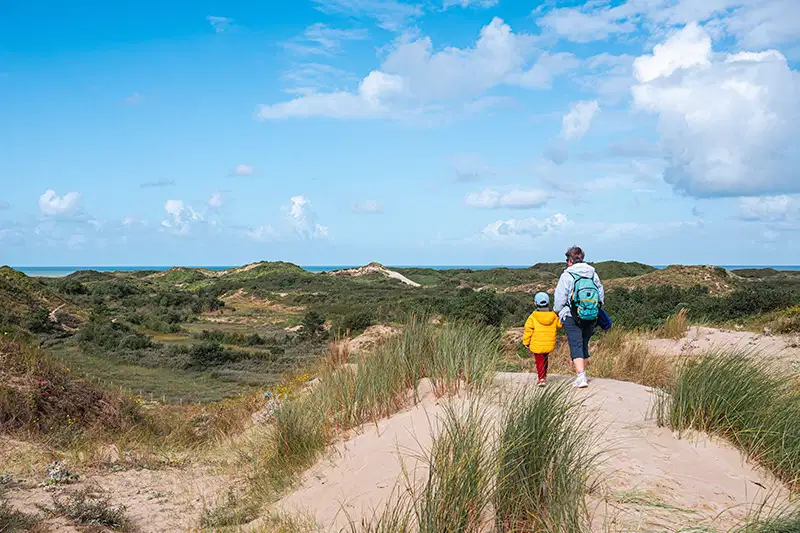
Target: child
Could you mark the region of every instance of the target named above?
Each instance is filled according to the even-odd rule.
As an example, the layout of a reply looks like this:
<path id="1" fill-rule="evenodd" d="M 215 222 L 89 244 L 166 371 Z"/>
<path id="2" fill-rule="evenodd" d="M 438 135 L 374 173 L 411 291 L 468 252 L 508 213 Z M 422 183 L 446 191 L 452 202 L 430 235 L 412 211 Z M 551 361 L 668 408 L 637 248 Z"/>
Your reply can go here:
<path id="1" fill-rule="evenodd" d="M 549 310 L 550 301 L 549 295 L 543 292 L 538 292 L 534 298 L 536 309 L 529 317 L 526 322 L 522 342 L 533 353 L 538 375 L 538 386 L 546 386 L 546 379 L 549 353 L 555 349 L 557 329 L 563 326 L 557 314 Z"/>

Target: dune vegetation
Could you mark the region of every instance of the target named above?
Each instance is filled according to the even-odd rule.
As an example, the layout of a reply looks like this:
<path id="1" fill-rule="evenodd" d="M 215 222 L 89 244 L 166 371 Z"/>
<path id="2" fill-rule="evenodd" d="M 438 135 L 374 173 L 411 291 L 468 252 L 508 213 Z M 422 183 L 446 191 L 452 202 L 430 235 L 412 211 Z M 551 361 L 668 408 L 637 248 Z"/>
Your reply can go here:
<path id="1" fill-rule="evenodd" d="M 69 472 L 116 472 L 128 469 L 198 469 L 230 477 L 227 488 L 204 502 L 193 525 L 208 531 L 234 530 L 249 523 L 255 530 L 296 532 L 312 530 L 304 518 L 279 514 L 272 509 L 336 443 L 417 404 L 426 390 L 445 405 L 440 430 L 422 458 L 429 474 L 422 484 L 410 482 L 371 518 L 351 523 L 352 532 L 427 531 L 485 531 L 489 524 L 497 532 L 586 532 L 592 518 L 585 498 L 594 490 L 600 451 L 592 447 L 592 427 L 569 390 L 559 386 L 500 395 L 494 382 L 498 369 L 531 370 L 530 354 L 508 338 L 509 328 L 520 326 L 531 309 L 531 293 L 554 285 L 563 265 L 541 263 L 527 269 L 457 270 L 395 269 L 421 288 L 376 272 L 343 276 L 310 273 L 289 263 L 257 263 L 224 271 L 178 268 L 163 272 L 79 272 L 61 279 L 30 278 L 7 267 L 0 269 L 0 485 L 0 531 L 46 530 L 53 516 L 79 524 L 86 518 L 120 530 L 134 526 L 124 506 L 111 503 L 111 493 L 57 487 L 52 502 L 31 510 L 11 506 L 7 495 L 22 489 L 17 476 L 41 475 L 51 467 Z M 616 327 L 594 337 L 590 375 L 641 384 L 659 391 L 655 412 L 658 423 L 682 432 L 693 429 L 725 438 L 795 491 L 800 487 L 800 404 L 797 375 L 751 355 L 724 353 L 691 356 L 653 353 L 647 341 L 654 337 L 680 342 L 693 324 L 718 324 L 791 335 L 799 332 L 800 275 L 770 271 L 727 272 L 703 267 L 683 267 L 662 271 L 636 263 L 605 262 L 596 265 L 607 284 L 607 307 Z M 799 514 L 790 506 L 783 511 L 755 513 L 739 533 L 795 531 Z M 573 373 L 564 342 L 560 341 L 550 363 L 550 373 Z M 351 349 L 351 339 L 377 325 L 392 326 L 359 349 Z"/>

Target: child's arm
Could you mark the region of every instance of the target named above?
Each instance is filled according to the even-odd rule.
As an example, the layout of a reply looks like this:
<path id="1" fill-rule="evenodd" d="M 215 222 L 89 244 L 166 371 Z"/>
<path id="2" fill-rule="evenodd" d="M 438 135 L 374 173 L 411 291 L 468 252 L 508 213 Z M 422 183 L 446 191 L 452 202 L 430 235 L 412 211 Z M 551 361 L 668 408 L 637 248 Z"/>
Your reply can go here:
<path id="1" fill-rule="evenodd" d="M 560 319 L 557 314 L 556 320 L 557 326 L 558 329 L 563 328 L 563 325 Z"/>
<path id="2" fill-rule="evenodd" d="M 535 322 L 532 315 L 526 320 L 524 332 L 522 340 L 522 345 L 529 346 L 535 327 Z"/>

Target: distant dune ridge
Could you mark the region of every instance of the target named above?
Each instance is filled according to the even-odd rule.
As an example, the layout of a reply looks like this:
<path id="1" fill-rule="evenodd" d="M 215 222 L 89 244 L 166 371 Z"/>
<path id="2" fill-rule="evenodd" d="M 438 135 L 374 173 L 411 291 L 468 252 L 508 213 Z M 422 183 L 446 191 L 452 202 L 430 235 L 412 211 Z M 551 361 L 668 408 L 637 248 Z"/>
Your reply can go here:
<path id="1" fill-rule="evenodd" d="M 422 285 L 397 272 L 388 269 L 379 263 L 373 262 L 365 266 L 357 268 L 332 271 L 328 274 L 335 276 L 347 276 L 356 277 L 365 276 L 371 274 L 378 273 L 399 281 L 407 285 L 414 287 L 421 287 Z"/>

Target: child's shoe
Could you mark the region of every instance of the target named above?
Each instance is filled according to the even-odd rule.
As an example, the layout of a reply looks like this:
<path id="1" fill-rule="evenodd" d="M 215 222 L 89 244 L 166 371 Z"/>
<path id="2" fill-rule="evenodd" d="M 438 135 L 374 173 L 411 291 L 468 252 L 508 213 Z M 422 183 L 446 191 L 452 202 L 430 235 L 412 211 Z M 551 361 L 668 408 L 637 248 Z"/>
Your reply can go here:
<path id="1" fill-rule="evenodd" d="M 538 380 L 537 385 L 539 387 L 545 387 L 547 382 L 546 383 L 546 379 L 543 378 Z"/>

